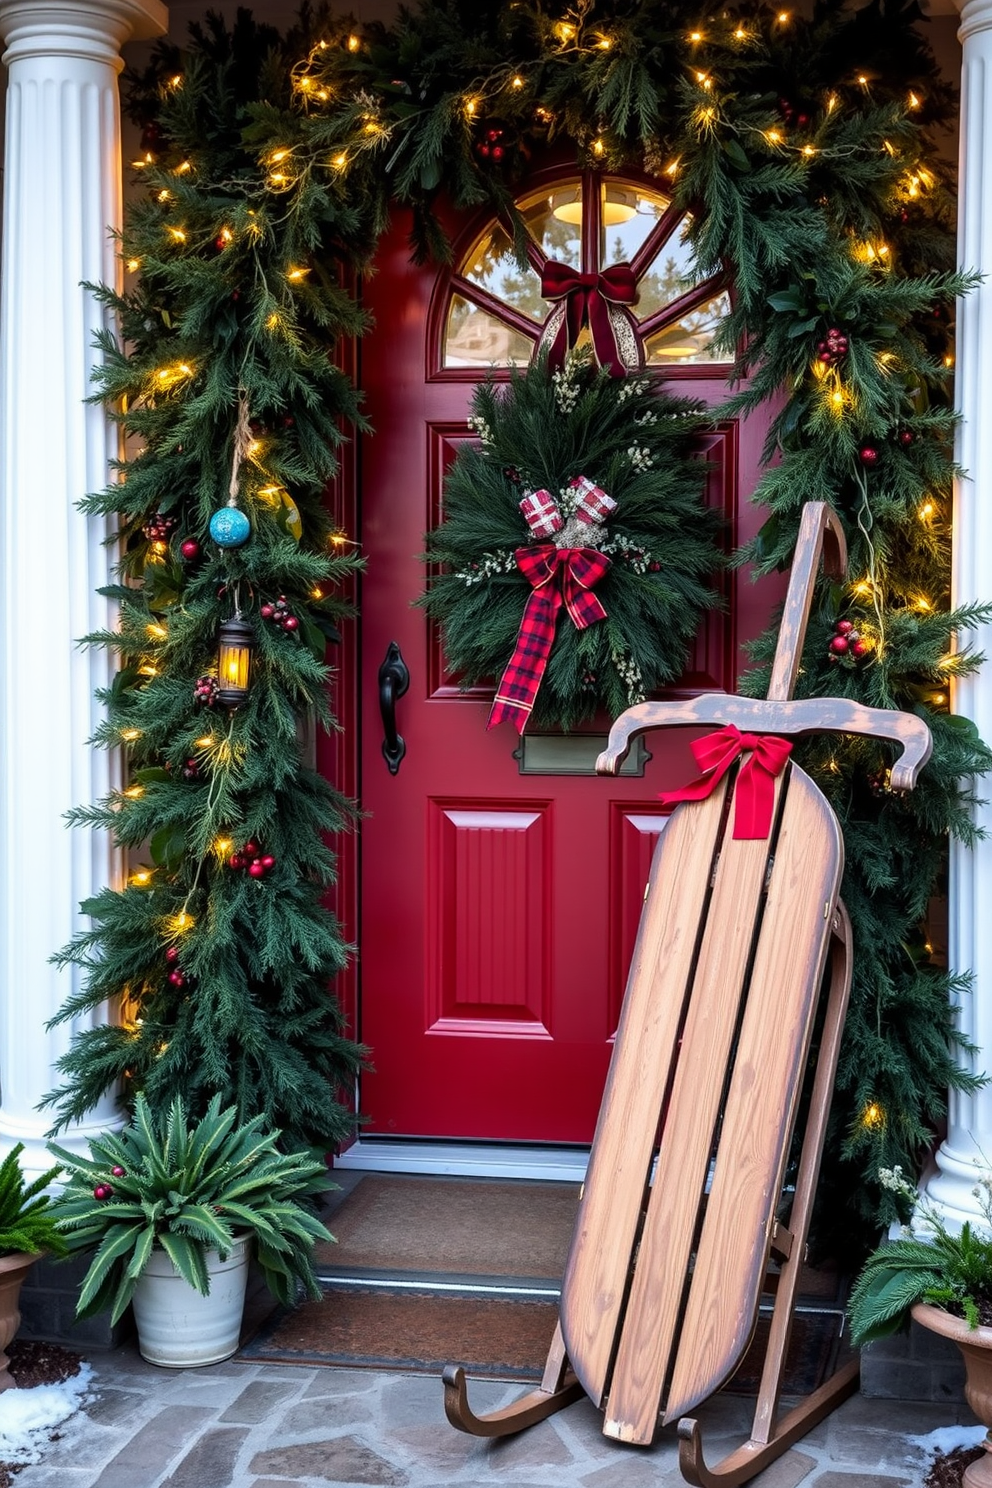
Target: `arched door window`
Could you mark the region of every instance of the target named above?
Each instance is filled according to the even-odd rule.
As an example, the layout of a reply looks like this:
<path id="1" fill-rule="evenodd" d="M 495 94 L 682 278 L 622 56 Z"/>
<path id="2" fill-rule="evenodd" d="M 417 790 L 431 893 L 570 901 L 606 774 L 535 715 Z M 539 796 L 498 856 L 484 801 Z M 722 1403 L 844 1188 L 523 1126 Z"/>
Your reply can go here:
<path id="1" fill-rule="evenodd" d="M 588 171 L 559 177 L 523 196 L 517 203 L 528 229 L 528 267 L 519 267 L 507 230 L 499 222 L 489 224 L 462 255 L 450 280 L 446 310 L 442 318 L 438 367 L 449 370 L 521 365 L 530 361 L 551 307 L 541 294 L 541 275 L 546 261 L 553 258 L 587 275 L 621 262 L 630 264 L 640 293 L 633 311 L 647 366 L 689 368 L 727 359 L 713 352 L 714 334 L 730 305 L 723 277 L 695 277 L 685 236 L 688 216 L 674 207 L 662 189 Z"/>

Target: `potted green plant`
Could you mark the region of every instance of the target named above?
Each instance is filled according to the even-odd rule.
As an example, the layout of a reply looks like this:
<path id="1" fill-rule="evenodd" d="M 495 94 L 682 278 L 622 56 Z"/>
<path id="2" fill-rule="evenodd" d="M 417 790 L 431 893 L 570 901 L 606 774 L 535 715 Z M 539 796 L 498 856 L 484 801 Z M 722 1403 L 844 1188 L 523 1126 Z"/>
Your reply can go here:
<path id="1" fill-rule="evenodd" d="M 907 1219 L 901 1235 L 881 1245 L 869 1256 L 851 1292 L 848 1305 L 852 1342 L 861 1345 L 907 1327 L 911 1318 L 924 1327 L 957 1343 L 966 1371 L 965 1397 L 980 1422 L 992 1428 L 992 1173 L 980 1172 L 974 1190 L 983 1219 L 977 1227 L 966 1221 L 957 1233 L 950 1231 L 933 1205 L 922 1199 L 897 1168 L 880 1172 L 881 1182 L 893 1192 Z M 992 1488 L 992 1429 L 983 1441 L 986 1455 L 965 1469 L 963 1488 Z"/>
<path id="2" fill-rule="evenodd" d="M 29 1270 L 42 1254 L 65 1255 L 67 1247 L 56 1222 L 48 1195 L 44 1192 L 59 1174 L 57 1165 L 27 1184 L 20 1166 L 23 1144 L 18 1142 L 0 1166 L 0 1392 L 15 1384 L 9 1372 L 7 1350 L 20 1325 L 19 1297 L 22 1284 Z"/>
<path id="3" fill-rule="evenodd" d="M 141 1355 L 150 1362 L 169 1367 L 196 1367 L 230 1357 L 238 1345 L 251 1247 L 267 1284 L 278 1300 L 291 1304 L 301 1289 L 312 1298 L 320 1298 L 312 1257 L 314 1242 L 333 1238 L 312 1212 L 299 1202 L 331 1188 L 323 1161 L 308 1153 L 280 1151 L 277 1131 L 264 1131 L 262 1115 L 238 1126 L 234 1107 L 221 1111 L 218 1095 L 198 1123 L 190 1123 L 181 1097 L 158 1122 L 139 1093 L 131 1123 L 121 1131 L 91 1138 L 89 1160 L 49 1143 L 69 1176 L 52 1208 L 69 1251 L 95 1251 L 81 1288 L 75 1315 L 83 1319 L 108 1308 L 115 1323 L 133 1302 Z"/>

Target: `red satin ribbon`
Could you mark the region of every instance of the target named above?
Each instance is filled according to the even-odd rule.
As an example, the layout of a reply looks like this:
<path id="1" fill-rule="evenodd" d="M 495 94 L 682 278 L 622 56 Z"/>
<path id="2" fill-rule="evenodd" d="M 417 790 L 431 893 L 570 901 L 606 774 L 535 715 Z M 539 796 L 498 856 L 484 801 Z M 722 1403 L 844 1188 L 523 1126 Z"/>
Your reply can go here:
<path id="1" fill-rule="evenodd" d="M 737 840 L 767 839 L 771 829 L 774 800 L 774 780 L 783 770 L 793 746 L 780 737 L 742 733 L 732 724 L 717 731 L 693 742 L 691 748 L 703 775 L 679 790 L 662 793 L 658 798 L 666 806 L 688 801 L 699 801 L 709 796 L 735 760 L 745 751 L 751 752 L 738 774 L 733 837 Z"/>
<path id="2" fill-rule="evenodd" d="M 541 292 L 543 298 L 554 301 L 566 299 L 566 313 L 551 345 L 548 356 L 549 367 L 556 368 L 563 364 L 566 352 L 575 344 L 583 325 L 588 324 L 597 361 L 602 366 L 610 366 L 612 375 L 623 376 L 625 371 L 606 304 L 632 305 L 638 298 L 637 283 L 629 263 L 614 264 L 601 273 L 581 274 L 570 266 L 555 260 L 547 260 L 542 273 Z"/>
<path id="3" fill-rule="evenodd" d="M 516 549 L 516 564 L 533 589 L 524 611 L 513 654 L 499 683 L 487 726 L 491 728 L 508 718 L 512 720 L 519 734 L 523 732 L 537 696 L 552 647 L 558 615 L 563 604 L 576 628 L 580 630 L 607 617 L 604 606 L 591 590 L 610 568 L 610 558 L 593 548 L 556 548 L 554 543 Z"/>

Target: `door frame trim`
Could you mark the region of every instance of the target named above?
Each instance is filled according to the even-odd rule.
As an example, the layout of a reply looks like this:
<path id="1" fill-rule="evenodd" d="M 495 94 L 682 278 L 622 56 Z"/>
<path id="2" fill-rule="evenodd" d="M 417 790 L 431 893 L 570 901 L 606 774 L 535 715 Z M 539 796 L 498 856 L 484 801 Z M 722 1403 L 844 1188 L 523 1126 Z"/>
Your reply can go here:
<path id="1" fill-rule="evenodd" d="M 359 1138 L 344 1152 L 334 1158 L 333 1168 L 382 1172 L 411 1173 L 491 1178 L 534 1179 L 553 1182 L 577 1183 L 584 1181 L 589 1153 L 586 1147 L 533 1146 L 522 1144 L 470 1143 Z"/>

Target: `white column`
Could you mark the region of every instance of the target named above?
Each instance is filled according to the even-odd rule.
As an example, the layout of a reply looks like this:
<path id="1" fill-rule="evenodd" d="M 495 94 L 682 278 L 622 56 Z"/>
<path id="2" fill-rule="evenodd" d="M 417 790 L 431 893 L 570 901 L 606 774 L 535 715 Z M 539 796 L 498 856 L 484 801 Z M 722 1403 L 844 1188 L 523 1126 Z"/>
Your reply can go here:
<path id="1" fill-rule="evenodd" d="M 985 281 L 957 305 L 956 402 L 962 417 L 955 454 L 967 474 L 956 484 L 953 523 L 955 604 L 992 598 L 992 424 L 987 409 L 992 383 L 992 259 L 992 0 L 966 0 L 960 5 L 963 64 L 960 131 L 958 261 L 962 267 L 983 273 Z M 992 804 L 975 809 L 975 822 L 990 835 L 973 850 L 953 842 L 951 852 L 949 953 L 953 969 L 973 973 L 974 990 L 959 999 L 958 1025 L 979 1050 L 963 1063 L 976 1073 L 992 1072 Z M 937 1172 L 928 1185 L 928 1194 L 953 1228 L 980 1215 L 974 1194 L 977 1162 L 992 1163 L 992 1087 L 973 1094 L 950 1093 L 948 1134 L 937 1155 Z M 985 626 L 971 642 L 990 658 L 977 676 L 959 680 L 954 689 L 954 710 L 974 720 L 983 739 L 992 743 L 992 626 Z M 992 795 L 988 778 L 977 782 L 980 796 Z"/>
<path id="2" fill-rule="evenodd" d="M 119 876 L 120 864 L 104 835 L 64 826 L 65 811 L 103 796 L 115 779 L 116 761 L 86 744 L 100 715 L 92 693 L 112 676 L 114 657 L 76 647 L 79 636 L 114 624 L 111 607 L 94 592 L 108 577 L 114 555 L 103 546 L 108 523 L 80 515 L 75 504 L 84 494 L 107 485 L 118 436 L 101 408 L 85 405 L 94 361 L 93 336 L 106 317 L 81 283 L 116 281 L 118 269 L 110 230 L 121 222 L 120 118 L 117 80 L 124 41 L 164 33 L 168 17 L 161 0 L 0 0 L 0 26 L 8 71 L 0 321 L 0 1153 L 22 1140 L 25 1168 L 32 1174 L 49 1165 L 43 1137 L 54 1117 L 35 1105 L 57 1082 L 54 1063 L 73 1037 L 69 1025 L 48 1033 L 44 1026 L 78 983 L 78 974 L 57 971 L 48 960 L 83 924 L 79 902 Z M 117 1120 L 112 1093 L 67 1139 L 74 1146 Z"/>

